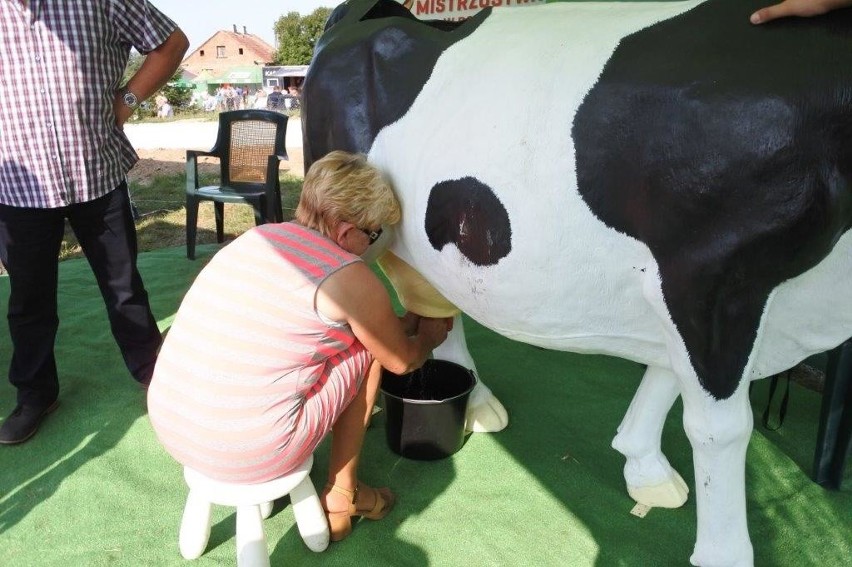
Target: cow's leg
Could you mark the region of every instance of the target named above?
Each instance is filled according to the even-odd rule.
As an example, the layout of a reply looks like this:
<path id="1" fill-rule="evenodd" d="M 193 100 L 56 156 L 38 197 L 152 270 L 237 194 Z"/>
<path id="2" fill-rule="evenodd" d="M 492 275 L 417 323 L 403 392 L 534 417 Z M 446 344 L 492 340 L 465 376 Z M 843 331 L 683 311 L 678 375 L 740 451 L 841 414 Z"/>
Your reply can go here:
<path id="1" fill-rule="evenodd" d="M 469 398 L 466 415 L 466 429 L 475 432 L 495 432 L 504 429 L 508 423 L 508 416 L 504 407 L 487 386 L 479 379 L 474 362 L 467 348 L 461 315 L 454 316 L 453 328 L 449 334 L 447 340 L 434 350 L 435 358 L 451 361 L 470 369 L 477 375 L 477 382 Z"/>
<path id="2" fill-rule="evenodd" d="M 671 466 L 661 450 L 661 436 L 667 414 L 680 393 L 676 376 L 667 368 L 649 366 L 612 443 L 613 447 L 627 458 L 624 473 L 629 495 L 637 502 L 653 507 L 675 508 L 685 504 L 689 488 L 680 476 Z"/>
<path id="3" fill-rule="evenodd" d="M 686 385 L 682 380 L 681 388 L 684 405 L 684 428 L 692 446 L 695 475 L 695 488 L 698 516 L 696 545 L 690 563 L 704 567 L 717 566 L 749 566 L 753 564 L 753 552 L 747 529 L 745 487 L 745 464 L 746 452 L 753 425 L 753 416 L 748 400 L 748 383 L 744 380 L 731 397 L 723 400 L 715 400 L 695 382 Z"/>

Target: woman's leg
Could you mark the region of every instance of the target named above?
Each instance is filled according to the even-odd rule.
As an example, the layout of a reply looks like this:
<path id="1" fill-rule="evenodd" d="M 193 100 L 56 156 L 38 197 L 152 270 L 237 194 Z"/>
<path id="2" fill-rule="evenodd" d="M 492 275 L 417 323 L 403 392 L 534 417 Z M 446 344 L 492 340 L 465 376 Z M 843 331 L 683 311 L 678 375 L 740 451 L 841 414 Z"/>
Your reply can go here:
<path id="1" fill-rule="evenodd" d="M 357 471 L 365 433 L 379 389 L 382 369 L 379 363 L 373 360 L 356 396 L 341 414 L 332 429 L 331 451 L 328 475 L 328 483 L 353 493 L 358 485 Z M 344 495 L 338 492 L 325 490 L 321 498 L 327 511 L 331 512 L 348 510 L 350 502 Z M 371 509 L 375 501 L 375 495 L 370 491 L 363 491 L 358 497 L 358 509 Z"/>

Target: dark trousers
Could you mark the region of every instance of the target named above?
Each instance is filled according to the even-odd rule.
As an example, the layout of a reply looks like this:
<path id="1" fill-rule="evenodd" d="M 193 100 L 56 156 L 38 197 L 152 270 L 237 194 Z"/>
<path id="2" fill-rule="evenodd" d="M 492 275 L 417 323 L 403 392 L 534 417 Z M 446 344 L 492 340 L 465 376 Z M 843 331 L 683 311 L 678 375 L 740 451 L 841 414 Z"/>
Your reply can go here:
<path id="1" fill-rule="evenodd" d="M 137 241 L 127 186 L 124 182 L 106 196 L 92 201 L 54 209 L 19 208 L 0 205 L 0 260 L 7 269 L 11 288 L 8 307 L 8 321 L 13 350 L 8 379 L 18 390 L 18 404 L 48 406 L 58 397 L 59 387 L 54 351 L 54 345 L 59 322 L 57 310 L 58 257 L 67 219 L 93 271 L 106 306 L 112 332 L 130 372 L 137 381 L 147 383 L 150 379 L 162 339 L 149 305 L 147 294 L 137 267 Z"/>

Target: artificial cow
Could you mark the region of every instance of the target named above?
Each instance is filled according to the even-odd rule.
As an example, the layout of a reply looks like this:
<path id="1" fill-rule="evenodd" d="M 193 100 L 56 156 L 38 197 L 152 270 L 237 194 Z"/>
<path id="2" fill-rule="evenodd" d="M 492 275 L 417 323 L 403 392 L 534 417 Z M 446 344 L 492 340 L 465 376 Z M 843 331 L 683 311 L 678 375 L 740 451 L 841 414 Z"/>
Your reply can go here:
<path id="1" fill-rule="evenodd" d="M 335 148 L 363 152 L 390 176 L 403 207 L 403 223 L 385 232 L 382 264 L 406 307 L 427 316 L 465 313 L 506 337 L 548 348 L 614 355 L 646 364 L 648 369 L 612 444 L 628 458 L 624 471 L 630 496 L 649 506 L 677 507 L 686 500 L 687 486 L 661 452 L 660 438 L 665 416 L 679 394 L 684 400 L 684 428 L 693 448 L 698 510 L 697 542 L 691 560 L 696 565 L 751 565 L 754 560 L 746 523 L 744 475 L 746 449 L 752 428 L 748 382 L 785 370 L 808 356 L 834 347 L 852 335 L 852 50 L 852 11 L 844 10 L 825 17 L 751 27 L 747 18 L 764 0 L 720 0 L 650 3 L 566 3 L 519 9 L 485 10 L 462 23 L 420 22 L 392 0 L 352 0 L 334 10 L 304 83 L 303 129 L 306 166 Z M 496 430 L 506 426 L 506 412 L 481 381 L 469 404 L 469 422 L 474 429 Z M 450 338 L 435 355 L 473 367 L 458 317 Z"/>

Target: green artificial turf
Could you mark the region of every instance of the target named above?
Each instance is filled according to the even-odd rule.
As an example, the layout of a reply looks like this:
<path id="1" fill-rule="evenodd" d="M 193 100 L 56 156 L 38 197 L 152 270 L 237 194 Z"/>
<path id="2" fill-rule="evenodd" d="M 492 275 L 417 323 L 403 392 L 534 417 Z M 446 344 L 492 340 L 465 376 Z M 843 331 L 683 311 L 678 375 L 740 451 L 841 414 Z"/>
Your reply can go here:
<path id="1" fill-rule="evenodd" d="M 265 524 L 273 565 L 511 565 L 627 565 L 687 565 L 694 541 L 696 514 L 694 497 L 678 510 L 653 509 L 643 520 L 630 514 L 633 505 L 624 488 L 621 456 L 608 446 L 643 373 L 641 365 L 614 358 L 547 351 L 507 340 L 467 319 L 468 343 L 482 377 L 510 412 L 510 427 L 497 434 L 471 434 L 462 450 L 451 458 L 430 462 L 409 461 L 391 453 L 385 445 L 384 414 L 377 414 L 367 435 L 360 474 L 366 483 L 391 486 L 398 496 L 398 505 L 384 521 L 358 523 L 351 537 L 318 555 L 308 551 L 299 537 L 287 499 L 277 502 L 273 515 Z M 177 533 L 186 493 L 179 466 L 159 447 L 144 411 L 143 394 L 129 377 L 111 337 L 101 301 L 85 260 L 71 260 L 60 264 L 60 329 L 56 349 L 62 387 L 60 408 L 46 420 L 37 436 L 21 446 L 0 447 L 0 566 L 184 565 L 177 548 Z M 809 480 L 821 397 L 793 383 L 788 418 L 779 432 L 767 432 L 757 425 L 749 447 L 747 466 L 748 520 L 758 566 L 849 565 L 852 554 L 852 498 L 848 474 L 841 492 L 826 491 Z M 204 246 L 196 262 L 186 260 L 183 246 L 142 254 L 140 263 L 156 316 L 166 329 L 186 289 L 215 246 Z M 234 565 L 234 510 L 216 506 L 208 551 L 194 565 Z M 681 428 L 681 407 L 678 401 L 670 415 L 662 443 L 669 460 L 692 486 L 691 451 Z M 319 487 L 324 480 L 328 461 L 326 443 L 318 451 L 312 476 Z M 14 408 L 14 391 L 4 378 L 0 382 L 0 416 Z M 0 329 L 0 367 L 5 373 L 11 352 L 6 325 Z M 766 382 L 757 384 L 752 399 L 759 416 L 766 398 Z M 8 279 L 0 277 L 0 298 L 8 297 Z"/>

